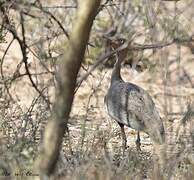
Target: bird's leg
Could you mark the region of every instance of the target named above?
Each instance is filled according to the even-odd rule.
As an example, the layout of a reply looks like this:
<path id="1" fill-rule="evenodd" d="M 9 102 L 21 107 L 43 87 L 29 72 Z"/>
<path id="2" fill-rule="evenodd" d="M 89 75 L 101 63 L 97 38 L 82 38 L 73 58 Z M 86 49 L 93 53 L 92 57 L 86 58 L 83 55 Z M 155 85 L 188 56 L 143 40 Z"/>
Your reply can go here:
<path id="1" fill-rule="evenodd" d="M 139 131 L 137 131 L 137 135 L 136 144 L 136 149 L 139 151 L 141 151 L 140 145 L 141 147 L 140 139 L 140 135 Z"/>
<path id="2" fill-rule="evenodd" d="M 124 125 L 122 123 L 118 123 L 121 129 L 122 138 L 122 142 L 123 154 L 124 154 L 126 148 L 127 142 L 126 136 L 124 128 Z"/>

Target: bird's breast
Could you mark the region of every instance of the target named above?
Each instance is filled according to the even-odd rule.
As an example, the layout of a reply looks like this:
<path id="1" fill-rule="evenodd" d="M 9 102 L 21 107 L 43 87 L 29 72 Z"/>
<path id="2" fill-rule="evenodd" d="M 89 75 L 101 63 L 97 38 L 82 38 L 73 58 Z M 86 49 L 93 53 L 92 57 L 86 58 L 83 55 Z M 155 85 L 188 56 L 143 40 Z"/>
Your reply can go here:
<path id="1" fill-rule="evenodd" d="M 127 126 L 137 130 L 142 130 L 144 126 L 140 120 L 138 120 L 136 116 L 132 112 L 128 111 L 126 107 L 123 105 L 121 101 L 116 103 L 111 99 L 107 99 L 107 103 L 106 104 L 108 113 L 110 117 L 118 122 L 119 122 Z"/>

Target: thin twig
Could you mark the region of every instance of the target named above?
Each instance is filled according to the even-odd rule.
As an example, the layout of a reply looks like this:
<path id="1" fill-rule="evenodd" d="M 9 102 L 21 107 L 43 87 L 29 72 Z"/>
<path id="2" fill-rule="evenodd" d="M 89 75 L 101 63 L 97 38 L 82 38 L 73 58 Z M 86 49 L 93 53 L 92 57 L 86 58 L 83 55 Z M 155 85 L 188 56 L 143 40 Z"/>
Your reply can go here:
<path id="1" fill-rule="evenodd" d="M 23 42 L 19 37 L 17 38 L 21 40 L 19 41 L 18 41 L 20 45 L 23 57 L 23 61 L 25 66 L 26 72 L 28 75 L 30 81 L 32 85 L 35 89 L 43 98 L 47 104 L 47 105 L 50 110 L 50 103 L 48 99 L 46 99 L 46 98 L 38 88 L 33 80 L 28 67 L 28 63 L 27 58 L 28 60 L 27 53 L 26 48 L 27 50 L 25 35 L 24 20 L 23 14 L 22 12 L 20 13 L 21 23 L 22 32 Z"/>

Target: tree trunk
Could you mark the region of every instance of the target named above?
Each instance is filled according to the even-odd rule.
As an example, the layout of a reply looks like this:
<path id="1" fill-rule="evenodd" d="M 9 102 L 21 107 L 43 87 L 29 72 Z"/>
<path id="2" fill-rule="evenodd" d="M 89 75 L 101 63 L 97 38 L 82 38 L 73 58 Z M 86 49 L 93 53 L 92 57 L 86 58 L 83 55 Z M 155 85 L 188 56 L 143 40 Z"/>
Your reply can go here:
<path id="1" fill-rule="evenodd" d="M 62 142 L 63 136 L 66 130 L 68 120 L 73 100 L 76 81 L 77 75 L 79 71 L 82 61 L 84 57 L 85 51 L 93 21 L 97 13 L 100 4 L 100 0 L 86 0 L 82 1 L 80 0 L 75 21 L 73 27 L 68 46 L 65 50 L 59 69 L 57 76 L 58 86 L 56 92 L 56 98 L 53 107 L 51 119 L 50 118 L 46 127 L 44 136 L 43 145 L 41 152 L 35 163 L 35 168 L 42 177 L 46 175 L 52 174 L 58 158 Z"/>

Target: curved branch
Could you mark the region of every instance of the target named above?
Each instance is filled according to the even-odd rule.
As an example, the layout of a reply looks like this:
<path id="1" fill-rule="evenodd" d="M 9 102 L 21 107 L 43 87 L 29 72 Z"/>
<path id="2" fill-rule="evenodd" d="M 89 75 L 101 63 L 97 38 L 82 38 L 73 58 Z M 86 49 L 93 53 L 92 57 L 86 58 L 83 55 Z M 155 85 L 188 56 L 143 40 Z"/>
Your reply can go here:
<path id="1" fill-rule="evenodd" d="M 76 85 L 77 85 L 76 89 L 74 93 L 76 93 L 82 82 L 87 79 L 88 76 L 102 63 L 107 61 L 109 57 L 110 57 L 116 53 L 121 51 L 127 48 L 130 51 L 140 51 L 148 49 L 158 49 L 162 48 L 167 47 L 176 43 L 181 44 L 187 42 L 189 42 L 194 41 L 194 36 L 192 36 L 186 39 L 175 39 L 169 42 L 164 42 L 156 44 L 150 44 L 152 45 L 146 44 L 142 45 L 140 44 L 136 44 L 133 46 L 129 46 L 130 42 L 127 42 L 125 43 L 121 46 L 114 50 L 107 52 L 109 53 L 103 54 L 99 57 L 98 57 L 96 61 L 98 61 L 88 70 L 89 71 L 85 74 L 78 80 Z"/>
<path id="2" fill-rule="evenodd" d="M 28 60 L 27 53 L 27 47 L 26 43 L 25 34 L 24 21 L 23 12 L 20 12 L 20 20 L 22 31 L 22 35 L 23 39 L 20 38 L 17 33 L 15 29 L 10 22 L 8 17 L 3 7 L 0 7 L 1 10 L 3 14 L 3 19 L 5 23 L 4 27 L 13 35 L 13 38 L 17 40 L 19 44 L 22 54 L 26 72 L 31 83 L 34 88 L 42 97 L 47 104 L 47 105 L 50 110 L 50 103 L 48 99 L 46 99 L 46 98 L 38 88 L 32 78 L 28 67 L 28 63 L 27 58 Z"/>

